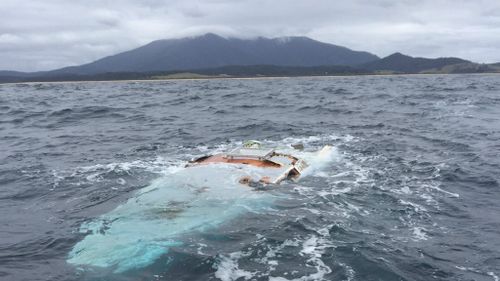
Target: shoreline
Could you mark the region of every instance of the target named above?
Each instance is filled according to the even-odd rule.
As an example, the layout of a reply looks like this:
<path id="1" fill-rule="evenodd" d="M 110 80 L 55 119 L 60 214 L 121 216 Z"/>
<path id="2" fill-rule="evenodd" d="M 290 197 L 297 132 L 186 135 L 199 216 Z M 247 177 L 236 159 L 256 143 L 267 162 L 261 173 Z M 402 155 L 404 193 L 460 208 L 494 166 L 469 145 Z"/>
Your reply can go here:
<path id="1" fill-rule="evenodd" d="M 76 83 L 86 83 L 93 82 L 104 83 L 127 82 L 150 82 L 181 81 L 214 80 L 250 80 L 273 79 L 288 79 L 297 78 L 301 79 L 308 78 L 331 78 L 360 77 L 405 76 L 419 76 L 442 75 L 500 75 L 500 72 L 487 72 L 483 73 L 423 73 L 377 74 L 368 74 L 324 75 L 310 75 L 288 76 L 263 76 L 259 77 L 255 76 L 249 77 L 211 77 L 189 78 L 175 78 L 153 79 L 128 79 L 106 80 L 79 80 L 57 81 L 37 81 L 15 82 L 0 82 L 0 85 L 31 84 L 42 84 L 53 83 L 57 84 Z"/>

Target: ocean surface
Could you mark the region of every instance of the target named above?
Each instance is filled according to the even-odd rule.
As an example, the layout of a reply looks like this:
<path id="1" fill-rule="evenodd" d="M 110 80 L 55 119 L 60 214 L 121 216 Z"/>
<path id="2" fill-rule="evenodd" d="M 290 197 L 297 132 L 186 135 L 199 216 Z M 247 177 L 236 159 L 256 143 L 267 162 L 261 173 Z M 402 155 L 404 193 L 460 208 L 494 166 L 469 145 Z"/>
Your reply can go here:
<path id="1" fill-rule="evenodd" d="M 346 77 L 106 82 L 0 84 L 0 280 L 376 280 L 500 280 L 500 75 L 413 75 Z M 183 167 L 192 158 L 237 147 L 250 138 L 306 158 L 311 166 L 299 181 L 273 186 L 252 188 L 239 185 L 236 180 L 241 174 L 253 172 L 226 166 Z M 329 156 L 321 158 L 314 152 L 329 144 L 335 147 Z M 304 151 L 293 151 L 290 144 L 304 143 Z"/>

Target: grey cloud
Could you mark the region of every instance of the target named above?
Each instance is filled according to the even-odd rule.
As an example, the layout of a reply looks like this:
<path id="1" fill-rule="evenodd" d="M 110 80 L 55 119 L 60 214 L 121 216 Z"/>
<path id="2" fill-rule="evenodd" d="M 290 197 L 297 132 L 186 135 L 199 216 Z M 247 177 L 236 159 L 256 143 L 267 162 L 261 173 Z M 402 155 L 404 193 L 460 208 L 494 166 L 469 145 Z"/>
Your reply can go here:
<path id="1" fill-rule="evenodd" d="M 383 56 L 398 51 L 416 56 L 436 57 L 441 56 L 457 56 L 480 62 L 500 62 L 500 1 L 432 0 L 412 1 L 364 0 L 342 1 L 320 0 L 311 1 L 303 0 L 292 1 L 282 0 L 269 1 L 259 0 L 210 0 L 204 1 L 182 0 L 123 0 L 119 1 L 103 0 L 33 0 L 29 1 L 1 0 L 0 8 L 0 69 L 32 71 L 49 69 L 89 62 L 104 56 L 133 48 L 157 39 L 191 36 L 209 32 L 219 33 L 224 36 L 251 37 L 263 36 L 270 37 L 297 35 L 309 36 L 315 39 L 359 50 L 365 50 Z"/>

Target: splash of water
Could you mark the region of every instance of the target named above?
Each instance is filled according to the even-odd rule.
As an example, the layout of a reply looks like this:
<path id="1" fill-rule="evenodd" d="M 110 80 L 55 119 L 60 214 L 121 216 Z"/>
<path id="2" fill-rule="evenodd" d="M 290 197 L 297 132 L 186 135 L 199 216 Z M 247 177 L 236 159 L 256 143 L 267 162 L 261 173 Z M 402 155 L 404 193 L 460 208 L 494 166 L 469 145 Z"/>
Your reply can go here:
<path id="1" fill-rule="evenodd" d="M 93 221 L 83 224 L 80 231 L 89 234 L 73 248 L 69 255 L 68 262 L 73 264 L 115 268 L 115 272 L 122 272 L 130 269 L 145 267 L 167 252 L 170 247 L 181 245 L 177 239 L 181 234 L 192 231 L 201 231 L 217 225 L 249 210 L 258 210 L 272 201 L 272 196 L 268 193 L 255 191 L 238 183 L 238 178 L 257 171 L 240 169 L 227 165 L 211 165 L 183 169 L 163 178 L 157 180 L 114 210 Z"/>

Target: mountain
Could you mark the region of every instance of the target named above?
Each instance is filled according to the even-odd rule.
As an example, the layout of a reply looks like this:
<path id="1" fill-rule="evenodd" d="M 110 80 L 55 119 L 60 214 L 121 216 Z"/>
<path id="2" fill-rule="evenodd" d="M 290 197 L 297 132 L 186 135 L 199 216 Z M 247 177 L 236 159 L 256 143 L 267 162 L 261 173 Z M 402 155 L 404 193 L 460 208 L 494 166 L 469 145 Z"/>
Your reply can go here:
<path id="1" fill-rule="evenodd" d="M 432 59 L 408 56 L 400 53 L 395 53 L 381 59 L 367 52 L 354 51 L 344 47 L 321 42 L 305 37 L 258 38 L 249 39 L 226 38 L 209 33 L 201 36 L 154 41 L 141 47 L 97 60 L 84 65 L 68 67 L 50 71 L 30 72 L 0 71 L 0 83 L 13 82 L 46 81 L 116 80 L 139 79 L 171 79 L 177 77 L 241 77 L 351 75 L 405 73 L 435 73 L 439 74 L 452 73 L 473 73 L 500 72 L 500 63 L 492 64 L 479 64 L 458 58 L 450 57 Z"/>
<path id="2" fill-rule="evenodd" d="M 470 61 L 452 57 L 431 59 L 427 58 L 412 57 L 399 53 L 395 53 L 384 58 L 374 61 L 362 64 L 358 67 L 369 70 L 374 71 L 390 71 L 404 73 L 419 73 L 427 70 L 434 69 L 439 69 L 445 66 L 466 63 L 470 63 Z"/>
<path id="3" fill-rule="evenodd" d="M 30 77 L 34 77 L 37 76 L 37 73 L 30 73 L 14 71 L 10 71 L 0 70 L 0 83 L 13 82 L 20 82 L 30 78 Z"/>
<path id="4" fill-rule="evenodd" d="M 146 72 L 211 68 L 232 65 L 262 65 L 295 66 L 344 65 L 350 66 L 362 64 L 379 59 L 378 57 L 367 52 L 354 51 L 344 47 L 320 42 L 306 37 L 286 37 L 270 39 L 261 37 L 254 39 L 225 38 L 214 34 L 209 33 L 202 36 L 154 41 L 144 46 L 111 56 L 106 57 L 85 65 L 69 67 L 49 72 L 53 74 L 80 74 L 85 75 L 109 72 Z"/>
<path id="5" fill-rule="evenodd" d="M 0 76 L 5 77 L 27 77 L 37 74 L 35 73 L 31 73 L 15 71 L 0 70 Z"/>
<path id="6" fill-rule="evenodd" d="M 500 66 L 496 66 L 495 64 L 482 64 L 470 62 L 466 62 L 464 63 L 452 64 L 441 67 L 426 70 L 419 72 L 426 74 L 443 74 L 472 73 L 493 73 L 500 72 Z"/>

